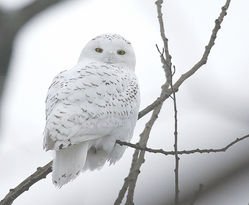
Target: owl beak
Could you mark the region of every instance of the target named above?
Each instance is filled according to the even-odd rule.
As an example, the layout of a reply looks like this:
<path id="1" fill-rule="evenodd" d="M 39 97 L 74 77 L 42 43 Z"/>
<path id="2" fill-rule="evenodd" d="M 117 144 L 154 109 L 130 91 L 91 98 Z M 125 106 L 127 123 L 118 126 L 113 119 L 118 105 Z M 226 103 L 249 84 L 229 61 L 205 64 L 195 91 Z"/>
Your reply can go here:
<path id="1" fill-rule="evenodd" d="M 105 60 L 105 63 L 109 64 L 113 63 L 113 59 L 109 57 L 108 56 Z"/>
<path id="2" fill-rule="evenodd" d="M 110 60 L 108 60 L 104 63 L 111 64 L 112 64 L 112 61 Z"/>
<path id="3" fill-rule="evenodd" d="M 108 53 L 108 57 L 107 55 L 105 62 L 108 64 L 112 64 L 113 62 L 114 57 L 115 53 L 111 51 Z"/>

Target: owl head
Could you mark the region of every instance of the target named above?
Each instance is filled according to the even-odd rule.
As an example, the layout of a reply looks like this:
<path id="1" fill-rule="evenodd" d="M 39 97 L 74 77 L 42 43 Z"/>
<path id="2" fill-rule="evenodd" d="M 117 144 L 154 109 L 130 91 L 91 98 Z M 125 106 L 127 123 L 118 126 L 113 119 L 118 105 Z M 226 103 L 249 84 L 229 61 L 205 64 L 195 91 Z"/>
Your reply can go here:
<path id="1" fill-rule="evenodd" d="M 121 36 L 117 34 L 104 34 L 94 38 L 86 44 L 86 45 L 82 51 L 79 60 L 79 62 L 84 61 L 98 61 L 102 63 L 110 64 L 128 68 L 129 69 L 134 70 L 135 68 L 136 59 L 135 58 L 135 54 L 133 49 L 131 43 Z"/>

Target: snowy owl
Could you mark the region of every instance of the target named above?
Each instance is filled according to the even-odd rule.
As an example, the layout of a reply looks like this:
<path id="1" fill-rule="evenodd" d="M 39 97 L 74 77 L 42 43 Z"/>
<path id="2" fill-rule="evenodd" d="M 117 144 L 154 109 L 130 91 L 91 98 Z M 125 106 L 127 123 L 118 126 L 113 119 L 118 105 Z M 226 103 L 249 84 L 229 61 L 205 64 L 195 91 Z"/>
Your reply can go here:
<path id="1" fill-rule="evenodd" d="M 53 168 L 52 178 L 53 182 L 56 186 L 60 187 L 77 177 L 81 171 L 99 169 L 108 161 L 112 164 L 121 158 L 126 148 L 115 143 L 116 140 L 129 141 L 132 137 L 138 114 L 140 101 L 138 83 L 135 74 L 135 55 L 131 43 L 121 36 L 116 34 L 105 34 L 96 37 L 89 42 L 82 51 L 77 64 L 72 69 L 61 72 L 54 79 L 48 91 L 46 102 L 46 125 L 44 131 L 44 150 L 55 150 L 55 156 L 53 162 Z"/>

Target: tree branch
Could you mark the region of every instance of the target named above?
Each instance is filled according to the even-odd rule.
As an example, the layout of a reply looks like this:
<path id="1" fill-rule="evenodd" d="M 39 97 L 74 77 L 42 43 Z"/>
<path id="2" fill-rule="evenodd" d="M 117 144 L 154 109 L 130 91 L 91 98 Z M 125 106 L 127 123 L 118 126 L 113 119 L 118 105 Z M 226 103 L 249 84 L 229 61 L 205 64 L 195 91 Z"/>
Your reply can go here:
<path id="1" fill-rule="evenodd" d="M 44 178 L 52 171 L 52 166 L 51 168 L 52 162 L 52 161 L 42 167 L 38 167 L 36 173 L 35 171 L 32 175 L 27 178 L 16 187 L 14 189 L 10 189 L 9 193 L 6 195 L 4 199 L 0 201 L 0 205 L 11 205 L 16 198 L 24 192 L 29 190 L 30 187 L 37 182 Z"/>
<path id="2" fill-rule="evenodd" d="M 223 22 L 224 18 L 227 14 L 227 11 L 229 7 L 231 0 L 227 0 L 225 4 L 221 9 L 221 12 L 219 16 L 215 21 L 215 25 L 212 31 L 212 33 L 208 43 L 200 60 L 187 72 L 182 75 L 179 80 L 175 83 L 174 88 L 175 86 L 175 90 L 178 89 L 181 84 L 187 79 L 191 76 L 202 66 L 207 63 L 208 58 L 211 50 L 213 46 L 214 46 L 218 31 L 219 31 L 221 27 L 221 23 Z"/>
<path id="3" fill-rule="evenodd" d="M 175 163 L 175 170 L 174 168 L 175 176 L 175 205 L 178 205 L 179 201 L 179 191 L 180 193 L 179 186 L 179 162 L 180 158 L 178 156 L 178 121 L 177 110 L 176 95 L 171 81 L 170 85 L 173 93 L 173 98 L 174 116 L 174 141 Z"/>
<path id="4" fill-rule="evenodd" d="M 205 154 L 214 153 L 225 152 L 233 146 L 242 141 L 248 138 L 249 138 L 249 134 L 242 137 L 237 138 L 230 143 L 225 146 L 221 148 L 215 149 L 212 148 L 208 149 L 202 149 L 196 148 L 198 149 L 187 150 L 177 151 L 178 155 L 186 155 L 199 153 L 200 154 Z M 166 151 L 162 149 L 155 149 L 147 147 L 140 146 L 137 142 L 137 144 L 133 144 L 131 143 L 118 140 L 117 139 L 116 143 L 122 146 L 127 146 L 135 149 L 147 151 L 148 152 L 157 154 L 158 153 L 168 156 L 171 155 L 175 155 L 175 151 Z"/>
<path id="5" fill-rule="evenodd" d="M 118 205 L 121 204 L 124 197 L 126 193 L 128 188 L 129 188 L 130 181 L 131 179 L 130 174 L 124 179 L 124 183 L 120 191 L 119 192 L 118 196 L 115 202 L 114 201 L 114 205 Z M 132 162 L 129 173 L 133 173 L 131 172 L 136 168 L 134 168 L 138 159 L 139 149 L 136 149 L 133 155 Z"/>
<path id="6" fill-rule="evenodd" d="M 175 167 L 174 171 L 175 175 L 175 205 L 178 205 L 179 199 L 179 191 L 180 193 L 179 186 L 179 166 L 178 147 L 178 130 L 177 113 L 177 109 L 176 96 L 172 81 L 172 79 L 173 81 L 171 56 L 169 52 L 168 39 L 166 36 L 164 26 L 163 16 L 162 12 L 162 8 L 163 0 L 157 0 L 155 3 L 157 7 L 157 11 L 161 37 L 164 45 L 164 49 L 163 50 L 165 54 L 165 58 L 162 52 L 160 56 L 162 64 L 163 64 L 163 68 L 164 68 L 167 81 L 168 84 L 166 85 L 167 89 L 169 86 L 169 88 L 172 92 L 173 98 L 172 96 L 173 101 L 174 115 L 174 149 L 175 155 L 174 153 L 175 159 Z"/>
<path id="7" fill-rule="evenodd" d="M 134 204 L 133 201 L 134 194 L 136 182 L 137 182 L 138 176 L 140 172 L 140 169 L 142 165 L 145 161 L 145 151 L 143 150 L 141 150 L 139 154 L 138 158 L 134 167 L 134 168 L 130 174 L 131 179 L 129 187 L 129 189 L 127 197 L 126 205 L 130 205 Z M 151 116 L 150 120 L 146 123 L 145 128 L 141 134 L 140 133 L 140 138 L 139 145 L 142 146 L 146 146 L 150 135 L 151 130 L 154 124 L 158 117 L 158 115 L 160 112 L 162 105 L 161 103 L 159 106 L 155 108 Z"/>
<path id="8" fill-rule="evenodd" d="M 163 0 L 158 0 L 155 2 L 157 9 L 157 14 L 161 38 L 163 42 L 164 48 L 163 47 L 163 52 L 160 52 L 161 61 L 165 72 L 165 76 L 167 80 L 166 88 L 167 87 L 169 87 L 172 82 L 172 72 L 171 70 L 172 64 L 171 60 L 172 58 L 169 51 L 168 40 L 168 39 L 165 34 L 165 30 L 164 25 L 162 9 Z M 165 56 L 163 55 L 164 53 L 165 55 Z"/>
<path id="9" fill-rule="evenodd" d="M 215 43 L 215 42 L 217 35 L 225 16 L 226 16 L 231 0 L 227 0 L 225 4 L 222 8 L 221 12 L 219 16 L 215 21 L 215 25 L 212 31 L 211 36 L 207 45 L 199 61 L 191 68 L 185 73 L 181 75 L 181 77 L 174 83 L 173 88 L 174 86 L 174 91 L 177 92 L 180 86 L 197 71 L 207 62 L 210 52 Z M 158 98 L 152 103 L 142 110 L 139 114 L 138 119 L 139 119 L 145 115 L 150 112 L 157 106 L 164 101 L 172 94 L 172 90 L 168 89 L 162 96 Z"/>

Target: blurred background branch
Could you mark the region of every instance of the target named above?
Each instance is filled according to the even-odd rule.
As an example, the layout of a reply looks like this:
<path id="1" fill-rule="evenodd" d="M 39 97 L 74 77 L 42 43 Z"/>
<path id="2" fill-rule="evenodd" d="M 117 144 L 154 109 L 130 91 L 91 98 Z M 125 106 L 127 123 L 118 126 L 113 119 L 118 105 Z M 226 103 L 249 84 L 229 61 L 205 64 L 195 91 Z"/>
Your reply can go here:
<path id="1" fill-rule="evenodd" d="M 5 83 L 9 72 L 11 57 L 12 57 L 13 49 L 15 43 L 15 39 L 18 34 L 19 30 L 27 23 L 37 15 L 42 12 L 51 7 L 59 3 L 65 2 L 69 0 L 36 0 L 19 9 L 13 10 L 8 10 L 0 7 L 0 101 L 4 90 Z"/>

